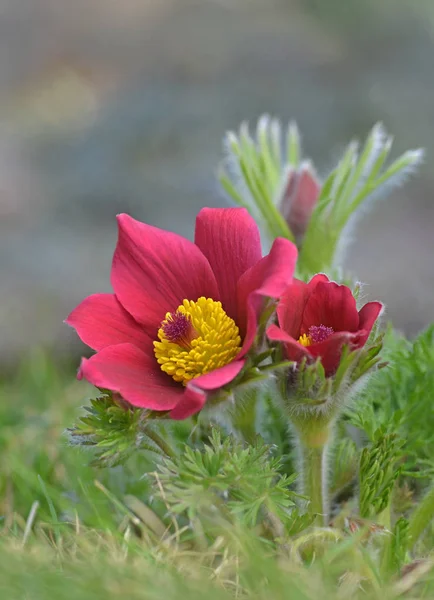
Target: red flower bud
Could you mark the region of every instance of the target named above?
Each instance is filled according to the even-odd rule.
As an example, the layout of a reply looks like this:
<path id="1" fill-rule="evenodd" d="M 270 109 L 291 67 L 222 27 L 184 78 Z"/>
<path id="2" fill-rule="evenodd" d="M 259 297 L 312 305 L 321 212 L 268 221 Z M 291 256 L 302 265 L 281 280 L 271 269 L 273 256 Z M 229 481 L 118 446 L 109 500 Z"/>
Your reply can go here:
<path id="1" fill-rule="evenodd" d="M 321 188 L 320 184 L 311 164 L 307 162 L 302 164 L 298 170 L 291 169 L 288 173 L 286 182 L 283 189 L 280 205 L 280 210 L 287 222 L 298 243 L 300 243 L 306 231 L 313 211 L 319 196 Z"/>

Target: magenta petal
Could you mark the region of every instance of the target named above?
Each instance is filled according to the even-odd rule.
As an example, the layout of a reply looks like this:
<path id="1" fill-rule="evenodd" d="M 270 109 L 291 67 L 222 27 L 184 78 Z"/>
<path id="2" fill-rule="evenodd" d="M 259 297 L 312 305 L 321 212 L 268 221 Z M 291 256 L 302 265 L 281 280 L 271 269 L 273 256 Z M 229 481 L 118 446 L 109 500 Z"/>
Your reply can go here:
<path id="1" fill-rule="evenodd" d="M 170 413 L 170 418 L 174 420 L 183 420 L 201 411 L 207 400 L 207 392 L 199 388 L 186 388 L 179 402 L 176 406 Z"/>
<path id="2" fill-rule="evenodd" d="M 76 330 L 81 340 L 93 349 L 98 351 L 107 346 L 130 342 L 139 347 L 144 349 L 149 347 L 151 340 L 144 330 L 121 305 L 113 294 L 94 294 L 82 301 L 69 315 L 65 322 Z"/>
<path id="3" fill-rule="evenodd" d="M 297 249 L 293 243 L 283 238 L 277 238 L 274 242 L 269 254 L 262 259 L 242 276 L 238 283 L 238 319 L 237 324 L 244 337 L 243 347 L 240 356 L 244 355 L 250 348 L 255 338 L 258 322 L 264 303 L 264 298 L 279 299 L 291 282 L 297 258 Z"/>
<path id="4" fill-rule="evenodd" d="M 240 372 L 244 366 L 246 361 L 244 360 L 234 360 L 234 361 L 226 365 L 208 373 L 206 373 L 192 380 L 188 383 L 187 387 L 192 389 L 197 388 L 208 391 L 215 390 L 222 387 L 232 381 Z"/>
<path id="5" fill-rule="evenodd" d="M 220 209 L 204 208 L 199 213 L 196 219 L 195 244 L 199 247 L 208 260 L 216 278 L 223 307 L 230 317 L 237 321 L 236 287 L 239 279 L 246 271 L 260 260 L 262 255 L 259 231 L 256 223 L 245 208 L 232 208 Z"/>
<path id="6" fill-rule="evenodd" d="M 267 336 L 270 341 L 285 342 L 289 342 L 294 339 L 285 331 L 273 323 L 273 324 L 269 325 L 266 331 Z"/>
<path id="7" fill-rule="evenodd" d="M 161 411 L 173 409 L 180 400 L 185 389 L 160 370 L 155 358 L 147 355 L 132 344 L 126 343 L 106 347 L 89 359 L 83 359 L 79 373 L 79 379 L 84 378 L 97 387 L 105 388 L 119 393 L 124 400 L 137 407 Z"/>
<path id="8" fill-rule="evenodd" d="M 139 322 L 143 325 L 150 336 L 155 337 L 160 324 L 166 313 L 174 311 L 185 299 L 196 301 L 201 296 L 209 297 L 218 300 L 218 290 L 215 278 L 207 259 L 193 243 L 178 235 L 139 222 L 124 214 L 118 216 L 119 237 L 113 260 L 111 279 L 116 296 L 125 309 Z"/>
<path id="9" fill-rule="evenodd" d="M 307 348 L 300 343 L 287 333 L 272 323 L 267 329 L 266 334 L 269 340 L 272 341 L 282 342 L 284 350 L 285 359 L 292 361 L 299 362 L 304 358 L 312 358 Z"/>
<path id="10" fill-rule="evenodd" d="M 206 403 L 207 397 L 207 392 L 213 391 L 218 389 L 232 381 L 241 371 L 245 364 L 245 360 L 236 360 L 218 369 L 200 376 L 192 380 L 188 383 L 183 397 L 174 409 L 170 413 L 171 418 L 177 420 L 182 420 L 200 411 Z"/>

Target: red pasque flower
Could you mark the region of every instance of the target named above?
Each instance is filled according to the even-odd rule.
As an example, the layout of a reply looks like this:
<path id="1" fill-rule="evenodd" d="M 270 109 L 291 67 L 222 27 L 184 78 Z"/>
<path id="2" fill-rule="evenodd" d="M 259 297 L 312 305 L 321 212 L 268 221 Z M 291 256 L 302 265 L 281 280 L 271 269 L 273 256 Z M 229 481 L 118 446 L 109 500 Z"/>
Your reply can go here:
<path id="1" fill-rule="evenodd" d="M 273 324 L 266 330 L 269 340 L 282 342 L 287 359 L 298 362 L 305 358 L 311 361 L 320 357 L 327 376 L 334 375 L 339 365 L 343 346 L 348 345 L 353 350 L 364 347 L 374 324 L 382 309 L 382 304 L 378 302 L 369 302 L 358 312 L 356 305 L 356 301 L 349 287 L 332 282 L 324 274 L 317 274 L 307 284 L 295 278 L 282 296 L 277 308 L 277 314 L 279 327 Z"/>
<path id="2" fill-rule="evenodd" d="M 119 235 L 112 266 L 111 278 L 114 294 L 97 294 L 87 297 L 69 316 L 65 322 L 75 328 L 82 341 L 98 352 L 89 359 L 83 359 L 78 377 L 84 378 L 96 386 L 118 392 L 131 405 L 159 411 L 171 411 L 170 416 L 175 419 L 183 419 L 199 411 L 205 403 L 209 393 L 231 382 L 241 371 L 246 361 L 245 357 L 255 339 L 258 321 L 266 298 L 278 298 L 292 280 L 297 254 L 295 246 L 286 239 L 276 238 L 269 254 L 262 258 L 258 226 L 244 208 L 213 209 L 205 208 L 197 216 L 194 243 L 180 236 L 137 221 L 125 214 L 118 216 Z"/>
<path id="3" fill-rule="evenodd" d="M 290 169 L 280 203 L 280 210 L 288 224 L 297 241 L 301 241 L 306 231 L 313 211 L 317 202 L 321 190 L 321 186 L 311 164 L 306 161 L 298 170 Z"/>

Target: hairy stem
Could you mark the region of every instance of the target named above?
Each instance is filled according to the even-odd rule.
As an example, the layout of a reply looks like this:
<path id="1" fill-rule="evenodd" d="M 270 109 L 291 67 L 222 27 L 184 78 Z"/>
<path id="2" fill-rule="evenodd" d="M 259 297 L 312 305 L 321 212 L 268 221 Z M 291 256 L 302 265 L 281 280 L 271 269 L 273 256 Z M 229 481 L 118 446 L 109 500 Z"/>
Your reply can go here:
<path id="1" fill-rule="evenodd" d="M 249 444 L 253 444 L 255 442 L 257 434 L 256 427 L 256 414 L 257 394 L 256 392 L 252 392 L 249 398 L 240 406 L 236 410 L 233 416 L 233 425 L 243 441 Z"/>
<path id="2" fill-rule="evenodd" d="M 309 505 L 308 509 L 310 514 L 315 516 L 314 524 L 321 526 L 326 526 L 328 522 L 329 503 L 327 481 L 327 452 L 330 432 L 328 427 L 323 431 L 316 431 L 314 436 L 299 433 L 298 438 L 298 442 L 300 458 L 301 478 L 301 493 L 309 499 Z"/>
<path id="3" fill-rule="evenodd" d="M 145 433 L 148 438 L 152 440 L 157 447 L 163 452 L 163 454 L 172 459 L 176 458 L 176 454 L 173 450 L 161 436 L 154 430 L 150 428 L 146 428 Z"/>
<path id="4" fill-rule="evenodd" d="M 302 448 L 302 457 L 303 495 L 307 496 L 309 500 L 309 511 L 312 515 L 316 514 L 315 524 L 325 526 L 327 519 L 327 514 L 328 510 L 326 506 L 325 489 L 325 447 L 319 448 Z"/>

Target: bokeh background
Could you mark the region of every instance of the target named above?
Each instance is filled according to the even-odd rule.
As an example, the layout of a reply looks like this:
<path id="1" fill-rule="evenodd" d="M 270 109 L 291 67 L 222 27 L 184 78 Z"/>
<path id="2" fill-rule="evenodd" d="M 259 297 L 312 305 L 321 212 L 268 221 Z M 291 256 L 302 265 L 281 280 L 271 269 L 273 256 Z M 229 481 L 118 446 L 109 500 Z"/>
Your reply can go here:
<path id="1" fill-rule="evenodd" d="M 66 315 L 87 293 L 109 290 L 109 270 L 116 237 L 115 213 L 125 211 L 152 224 L 192 237 L 195 213 L 204 205 L 219 206 L 226 202 L 216 182 L 215 171 L 222 154 L 221 141 L 226 130 L 236 128 L 241 120 L 255 121 L 262 112 L 299 122 L 305 153 L 313 158 L 320 174 L 326 174 L 352 137 L 364 137 L 377 120 L 395 135 L 394 154 L 423 145 L 428 153 L 419 174 L 364 216 L 345 265 L 367 284 L 367 295 L 384 300 L 395 324 L 411 336 L 434 319 L 434 178 L 434 3 L 430 0 L 62 0 L 0 0 L 0 365 L 12 365 L 33 346 L 54 348 L 58 357 L 83 351 L 74 334 L 62 323 Z"/>

